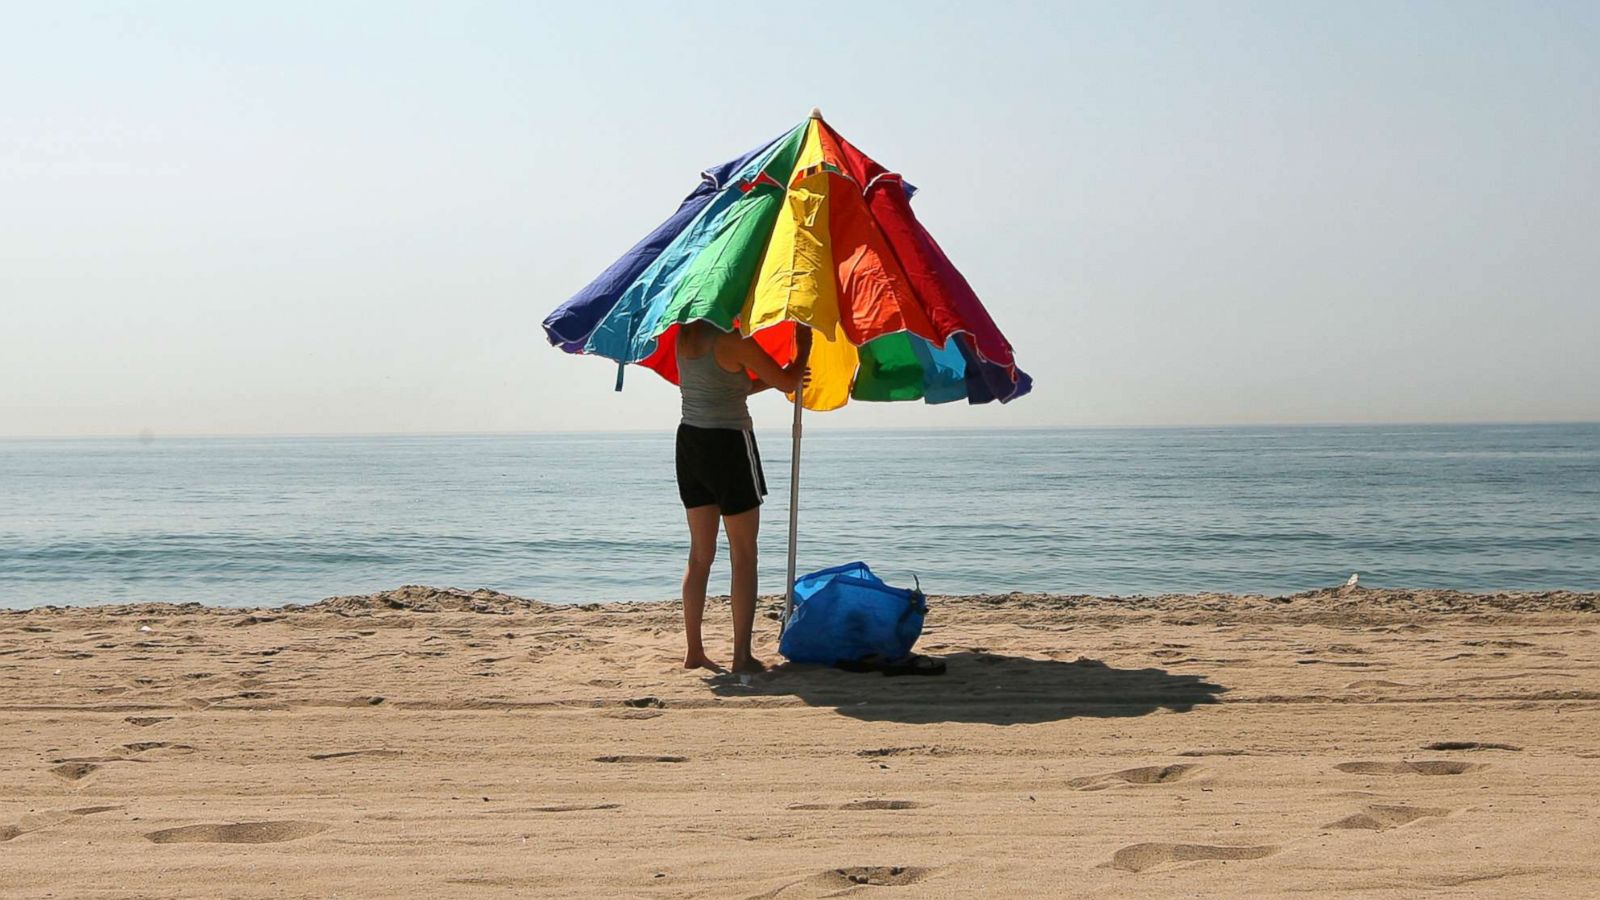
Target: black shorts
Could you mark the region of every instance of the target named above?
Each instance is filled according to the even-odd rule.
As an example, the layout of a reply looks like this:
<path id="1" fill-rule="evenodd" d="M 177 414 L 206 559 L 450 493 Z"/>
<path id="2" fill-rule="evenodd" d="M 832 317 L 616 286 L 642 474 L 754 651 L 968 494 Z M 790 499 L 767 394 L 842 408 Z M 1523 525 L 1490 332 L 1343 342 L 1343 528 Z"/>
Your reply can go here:
<path id="1" fill-rule="evenodd" d="M 756 442 L 752 432 L 738 429 L 704 428 L 680 423 L 676 438 L 676 477 L 681 500 L 686 509 L 716 504 L 723 516 L 735 515 L 758 507 L 767 491 Z"/>

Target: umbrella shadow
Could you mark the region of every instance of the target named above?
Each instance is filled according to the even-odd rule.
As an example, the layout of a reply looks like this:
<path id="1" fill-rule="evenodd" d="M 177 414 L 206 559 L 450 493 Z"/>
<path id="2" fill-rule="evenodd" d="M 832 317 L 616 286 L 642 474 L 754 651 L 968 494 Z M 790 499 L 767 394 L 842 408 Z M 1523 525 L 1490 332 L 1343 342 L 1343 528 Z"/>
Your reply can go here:
<path id="1" fill-rule="evenodd" d="M 1163 709 L 1181 713 L 1200 705 L 1216 703 L 1227 688 L 1207 681 L 1204 675 L 1176 674 L 1157 668 L 1121 669 L 1093 659 L 1058 661 L 973 651 L 939 656 L 948 665 L 945 675 L 886 677 L 880 674 L 860 674 L 827 667 L 787 664 L 756 678 L 748 685 L 724 677 L 710 681 L 712 692 L 721 697 L 794 696 L 811 706 L 833 708 L 840 714 L 857 720 L 924 724 L 937 723 L 1032 724 L 1082 717 L 1139 717 Z"/>

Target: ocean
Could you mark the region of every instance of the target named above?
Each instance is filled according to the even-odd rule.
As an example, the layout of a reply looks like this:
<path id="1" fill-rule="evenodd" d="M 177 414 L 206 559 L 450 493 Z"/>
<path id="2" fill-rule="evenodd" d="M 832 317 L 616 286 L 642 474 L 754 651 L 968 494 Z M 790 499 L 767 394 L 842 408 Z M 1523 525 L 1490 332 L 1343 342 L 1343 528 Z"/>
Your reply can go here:
<path id="1" fill-rule="evenodd" d="M 891 583 L 919 582 L 928 593 L 1060 592 L 1118 595 L 1202 591 L 1285 593 L 1341 584 L 1355 571 L 1368 586 L 1465 589 L 1600 589 L 1600 424 L 1571 425 L 1236 428 L 1133 430 L 902 431 L 808 428 L 802 458 L 799 564 L 801 572 L 862 558 Z M 300 603 L 411 584 L 492 589 L 553 602 L 676 598 L 686 537 L 673 479 L 673 434 L 660 433 L 21 440 L 0 440 L 0 607 L 158 601 L 250 606 Z M 761 589 L 782 591 L 788 492 L 788 435 L 757 432 L 772 493 L 763 509 Z M 713 573 L 712 592 L 727 592 L 726 553 Z"/>

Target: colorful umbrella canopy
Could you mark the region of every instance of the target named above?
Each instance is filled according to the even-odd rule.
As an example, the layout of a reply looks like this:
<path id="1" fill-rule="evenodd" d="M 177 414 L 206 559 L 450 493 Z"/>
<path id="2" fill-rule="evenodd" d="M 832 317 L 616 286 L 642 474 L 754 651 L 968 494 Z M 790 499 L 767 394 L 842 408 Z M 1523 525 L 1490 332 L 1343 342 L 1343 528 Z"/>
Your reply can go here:
<path id="1" fill-rule="evenodd" d="M 1012 349 L 969 285 L 917 219 L 909 204 L 915 188 L 853 147 L 814 112 L 809 119 L 764 146 L 707 171 L 676 212 L 543 322 L 549 341 L 569 352 L 603 356 L 622 365 L 636 362 L 677 383 L 676 337 L 679 326 L 698 319 L 752 336 L 782 365 L 793 358 L 796 326 L 814 329 L 810 382 L 800 398 L 805 409 L 835 410 L 850 400 L 1009 401 L 1030 392 L 1032 380 L 1016 366 Z"/>

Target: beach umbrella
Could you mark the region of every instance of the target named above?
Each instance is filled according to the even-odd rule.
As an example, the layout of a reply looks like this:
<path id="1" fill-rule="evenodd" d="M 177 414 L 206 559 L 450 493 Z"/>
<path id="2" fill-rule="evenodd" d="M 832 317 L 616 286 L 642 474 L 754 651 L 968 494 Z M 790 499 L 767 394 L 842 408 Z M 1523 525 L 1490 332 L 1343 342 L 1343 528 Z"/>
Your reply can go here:
<path id="1" fill-rule="evenodd" d="M 1006 402 L 1029 393 L 1033 382 L 1016 364 L 1012 348 L 970 286 L 916 217 L 910 205 L 915 188 L 844 140 L 815 109 L 805 121 L 757 149 L 703 172 L 700 183 L 669 218 L 544 320 L 549 342 L 568 352 L 601 356 L 617 363 L 616 389 L 621 391 L 626 365 L 639 364 L 677 383 L 676 338 L 679 327 L 697 319 L 751 336 L 782 365 L 794 359 L 796 327 L 814 331 L 809 383 L 793 397 L 794 411 L 785 623 L 793 605 L 802 409 L 826 412 L 856 401 Z"/>

